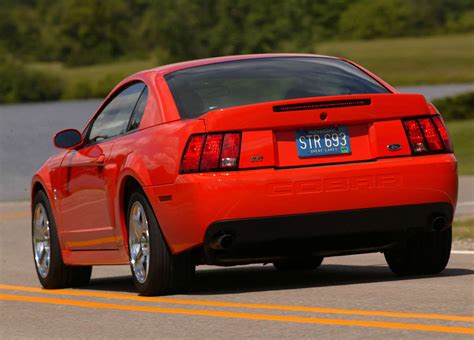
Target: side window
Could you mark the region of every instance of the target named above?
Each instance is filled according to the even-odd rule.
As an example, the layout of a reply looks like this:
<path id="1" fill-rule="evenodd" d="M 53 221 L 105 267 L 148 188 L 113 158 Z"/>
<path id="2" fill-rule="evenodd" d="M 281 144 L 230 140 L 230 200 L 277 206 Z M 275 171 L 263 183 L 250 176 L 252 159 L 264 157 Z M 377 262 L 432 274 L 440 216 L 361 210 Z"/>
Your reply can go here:
<path id="1" fill-rule="evenodd" d="M 148 91 L 147 87 L 145 87 L 141 95 L 133 113 L 128 127 L 128 131 L 136 130 L 139 126 L 144 113 L 148 97 Z"/>
<path id="2" fill-rule="evenodd" d="M 139 97 L 145 86 L 143 83 L 136 83 L 123 90 L 110 101 L 102 110 L 92 124 L 88 138 L 88 141 L 93 142 L 98 142 L 118 135 L 126 132 L 130 117 Z"/>

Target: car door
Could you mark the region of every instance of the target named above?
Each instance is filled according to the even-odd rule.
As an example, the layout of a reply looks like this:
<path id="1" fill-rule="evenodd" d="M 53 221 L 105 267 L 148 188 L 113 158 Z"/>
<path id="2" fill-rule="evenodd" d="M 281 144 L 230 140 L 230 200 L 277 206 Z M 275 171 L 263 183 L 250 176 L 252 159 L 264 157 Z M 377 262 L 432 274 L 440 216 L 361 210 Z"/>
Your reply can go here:
<path id="1" fill-rule="evenodd" d="M 65 157 L 61 166 L 61 186 L 59 196 L 59 200 L 61 215 L 62 237 L 65 248 L 72 250 L 105 249 L 115 249 L 117 244 L 114 234 L 114 219 L 113 200 L 115 193 L 115 179 L 117 175 L 117 168 L 110 160 L 110 154 L 116 139 L 126 132 L 129 125 L 132 113 L 145 86 L 141 81 L 118 91 L 100 111 L 86 129 L 84 146 L 77 150 L 71 150 Z"/>

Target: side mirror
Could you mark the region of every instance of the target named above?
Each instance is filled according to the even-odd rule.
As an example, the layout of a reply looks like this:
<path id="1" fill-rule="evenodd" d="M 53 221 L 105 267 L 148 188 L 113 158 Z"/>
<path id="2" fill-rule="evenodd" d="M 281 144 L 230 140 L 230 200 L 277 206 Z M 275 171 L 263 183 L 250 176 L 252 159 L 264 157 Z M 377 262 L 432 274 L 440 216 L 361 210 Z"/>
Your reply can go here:
<path id="1" fill-rule="evenodd" d="M 54 145 L 58 148 L 65 149 L 72 149 L 77 147 L 83 144 L 83 139 L 82 135 L 78 130 L 74 129 L 67 129 L 59 132 L 55 135 L 53 141 L 54 141 Z"/>

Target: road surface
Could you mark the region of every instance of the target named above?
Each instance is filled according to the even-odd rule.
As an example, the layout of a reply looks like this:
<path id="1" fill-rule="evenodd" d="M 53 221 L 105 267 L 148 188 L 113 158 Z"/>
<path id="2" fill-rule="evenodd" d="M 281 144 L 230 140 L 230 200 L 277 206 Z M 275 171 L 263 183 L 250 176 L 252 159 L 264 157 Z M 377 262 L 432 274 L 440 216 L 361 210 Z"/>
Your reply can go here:
<path id="1" fill-rule="evenodd" d="M 91 285 L 82 288 L 48 291 L 40 289 L 34 270 L 30 244 L 29 214 L 24 212 L 23 203 L 0 204 L 0 262 L 0 338 L 71 339 L 110 338 L 240 338 L 249 337 L 272 338 L 391 338 L 460 338 L 471 339 L 474 332 L 473 297 L 474 275 L 474 254 L 453 253 L 448 267 L 440 276 L 399 278 L 389 271 L 381 254 L 328 258 L 320 269 L 311 273 L 295 274 L 279 273 L 270 266 L 257 265 L 228 268 L 199 267 L 193 287 L 189 294 L 156 298 L 138 297 L 135 293 L 128 266 L 94 268 Z"/>
<path id="2" fill-rule="evenodd" d="M 402 93 L 420 93 L 424 95 L 428 100 L 432 100 L 456 95 L 467 92 L 474 92 L 474 84 L 449 84 L 447 85 L 425 85 L 405 86 L 395 87 Z"/>

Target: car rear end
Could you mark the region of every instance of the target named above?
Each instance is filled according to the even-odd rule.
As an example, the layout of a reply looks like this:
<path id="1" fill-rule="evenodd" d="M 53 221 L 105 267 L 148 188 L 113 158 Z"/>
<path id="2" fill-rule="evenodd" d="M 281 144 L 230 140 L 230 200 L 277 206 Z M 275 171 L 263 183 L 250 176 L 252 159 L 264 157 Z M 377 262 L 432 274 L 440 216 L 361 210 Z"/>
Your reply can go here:
<path id="1" fill-rule="evenodd" d="M 350 67 L 340 72 L 329 67 L 329 76 L 322 85 L 307 85 L 314 75 L 302 76 L 303 81 L 291 79 L 284 72 L 297 61 L 283 58 L 277 62 L 285 64 L 281 76 L 272 81 L 278 82 L 264 99 L 253 96 L 251 86 L 245 91 L 240 84 L 232 87 L 233 78 L 223 84 L 231 84 L 226 89 L 212 77 L 205 82 L 187 77 L 189 93 L 195 96 L 193 105 L 186 107 L 177 93 L 179 86 L 167 79 L 181 113 L 187 115 L 199 106 L 192 119 L 202 121 L 205 128 L 201 133 L 191 135 L 182 153 L 179 176 L 170 190 L 179 208 L 161 212 L 160 223 L 174 223 L 176 231 L 188 230 L 186 234 L 171 246 L 177 252 L 202 245 L 201 263 L 225 265 L 259 262 L 272 262 L 283 259 L 382 251 L 395 248 L 417 233 L 426 233 L 444 230 L 451 225 L 457 197 L 457 170 L 451 142 L 441 116 L 421 95 L 395 94 L 367 75 L 363 76 Z M 359 80 L 364 84 L 362 89 L 346 85 Z M 330 91 L 320 94 L 325 84 Z M 258 70 L 267 65 L 257 62 Z M 243 71 L 237 82 L 247 75 Z M 229 97 L 237 98 L 237 106 Z M 209 106 L 209 97 L 215 100 Z"/>

